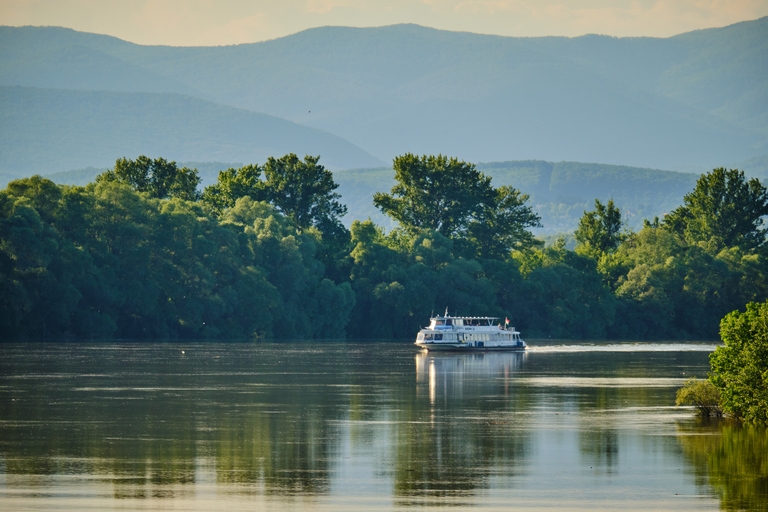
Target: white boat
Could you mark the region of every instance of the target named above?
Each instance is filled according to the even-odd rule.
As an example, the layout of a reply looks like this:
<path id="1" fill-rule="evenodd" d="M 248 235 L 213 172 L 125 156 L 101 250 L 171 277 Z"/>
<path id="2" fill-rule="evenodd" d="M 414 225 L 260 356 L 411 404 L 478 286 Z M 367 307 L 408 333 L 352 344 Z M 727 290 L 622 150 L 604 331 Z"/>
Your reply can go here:
<path id="1" fill-rule="evenodd" d="M 446 311 L 445 316 L 431 317 L 429 326 L 420 330 L 414 344 L 429 351 L 492 351 L 499 350 L 524 351 L 527 346 L 514 327 L 508 327 L 508 320 L 501 324 L 498 317 L 483 317 L 449 316 Z"/>

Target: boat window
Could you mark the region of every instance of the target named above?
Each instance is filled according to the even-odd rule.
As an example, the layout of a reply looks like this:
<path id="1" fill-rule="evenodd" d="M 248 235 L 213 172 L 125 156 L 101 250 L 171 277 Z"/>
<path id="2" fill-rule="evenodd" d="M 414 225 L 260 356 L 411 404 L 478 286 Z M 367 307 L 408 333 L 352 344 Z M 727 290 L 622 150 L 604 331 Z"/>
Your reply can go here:
<path id="1" fill-rule="evenodd" d="M 454 321 L 454 325 L 457 326 L 463 326 L 463 320 L 461 319 L 455 319 Z"/>
<path id="2" fill-rule="evenodd" d="M 417 337 L 417 341 L 423 341 L 424 337 L 424 335 L 423 333 L 419 333 Z"/>
<path id="3" fill-rule="evenodd" d="M 452 319 L 446 319 L 445 321 L 445 325 L 450 326 L 452 325 Z"/>
<path id="4" fill-rule="evenodd" d="M 443 339 L 443 335 L 440 333 L 438 333 L 434 335 L 434 340 L 441 340 Z"/>

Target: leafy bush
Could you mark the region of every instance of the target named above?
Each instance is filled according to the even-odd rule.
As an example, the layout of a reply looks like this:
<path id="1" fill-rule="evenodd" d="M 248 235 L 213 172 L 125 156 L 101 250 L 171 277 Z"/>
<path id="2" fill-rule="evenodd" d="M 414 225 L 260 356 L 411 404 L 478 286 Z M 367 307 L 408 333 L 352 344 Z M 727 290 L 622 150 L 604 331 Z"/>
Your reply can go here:
<path id="1" fill-rule="evenodd" d="M 716 416 L 717 417 L 722 417 L 722 410 L 719 403 L 720 399 L 718 389 L 713 386 L 708 380 L 703 380 L 699 381 L 695 376 L 686 381 L 684 387 L 677 390 L 676 405 L 693 405 L 697 407 L 701 416 L 706 417 Z"/>
<path id="2" fill-rule="evenodd" d="M 710 381 L 719 390 L 721 397 L 721 404 L 724 410 L 745 421 L 760 423 L 768 423 L 768 302 L 760 304 L 756 303 L 749 303 L 745 312 L 734 311 L 726 316 L 721 322 L 720 334 L 725 346 L 717 348 L 710 358 L 712 370 Z"/>

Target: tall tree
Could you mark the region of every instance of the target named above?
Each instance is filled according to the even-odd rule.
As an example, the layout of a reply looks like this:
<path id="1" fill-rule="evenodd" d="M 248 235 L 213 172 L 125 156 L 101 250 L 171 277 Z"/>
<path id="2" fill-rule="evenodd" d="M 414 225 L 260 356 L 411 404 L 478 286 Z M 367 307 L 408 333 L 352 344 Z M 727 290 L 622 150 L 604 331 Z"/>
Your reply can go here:
<path id="1" fill-rule="evenodd" d="M 519 250 L 532 247 L 538 243 L 528 228 L 541 226 L 539 216 L 526 204 L 529 196 L 510 186 L 502 186 L 495 189 L 491 204 L 482 204 L 467 226 L 467 237 L 463 240 L 458 240 L 458 247 L 465 256 L 487 259 L 503 259 L 514 249 Z"/>
<path id="2" fill-rule="evenodd" d="M 574 236 L 579 243 L 601 253 L 609 252 L 616 249 L 621 241 L 625 238 L 621 233 L 622 227 L 621 214 L 619 208 L 615 206 L 612 199 L 605 206 L 596 198 L 594 211 L 585 212 L 580 220 Z"/>
<path id="3" fill-rule="evenodd" d="M 716 251 L 729 247 L 741 247 L 748 250 L 760 248 L 766 244 L 766 231 L 762 218 L 768 214 L 768 190 L 755 177 L 747 181 L 743 171 L 718 168 L 709 173 L 702 175 L 693 191 L 684 197 L 684 204 L 665 217 L 664 224 L 680 234 L 690 243 L 706 242 Z"/>
<path id="4" fill-rule="evenodd" d="M 201 199 L 217 216 L 221 215 L 225 209 L 234 207 L 238 199 L 248 196 L 255 201 L 261 201 L 265 199 L 266 192 L 263 183 L 260 178 L 262 170 L 258 165 L 247 165 L 236 169 L 231 168 L 219 172 L 217 182 L 204 188 Z"/>
<path id="5" fill-rule="evenodd" d="M 375 193 L 373 203 L 377 208 L 399 222 L 402 228 L 414 235 L 423 229 L 431 229 L 444 236 L 458 241 L 457 248 L 463 255 L 497 258 L 506 256 L 512 248 L 533 244 L 533 237 L 524 228 L 538 226 L 540 219 L 526 203 L 529 197 L 510 187 L 493 188 L 491 184 L 491 178 L 478 171 L 473 164 L 440 155 L 419 157 L 409 153 L 394 159 L 394 166 L 396 183 L 389 193 Z"/>
<path id="6" fill-rule="evenodd" d="M 302 162 L 295 154 L 290 154 L 278 159 L 270 156 L 263 168 L 264 177 L 265 199 L 294 221 L 301 230 L 314 226 L 324 233 L 339 230 L 345 231 L 339 219 L 346 214 L 347 208 L 338 201 L 341 196 L 333 191 L 339 187 L 333 180 L 333 174 L 318 163 L 320 156 L 305 156 Z"/>
<path id="7" fill-rule="evenodd" d="M 200 180 L 196 169 L 190 169 L 185 167 L 179 168 L 174 161 L 169 162 L 162 158 L 152 159 L 142 155 L 135 160 L 124 158 L 117 160 L 114 169 L 104 172 L 96 177 L 96 182 L 110 182 L 114 181 L 127 184 L 140 192 L 148 192 L 151 197 L 159 199 L 174 197 L 195 202 L 200 197 L 197 190 Z"/>
<path id="8" fill-rule="evenodd" d="M 447 237 L 451 237 L 465 230 L 473 214 L 485 205 L 491 206 L 494 193 L 490 178 L 477 171 L 474 165 L 441 155 L 420 157 L 409 153 L 394 159 L 395 178 L 397 182 L 389 194 L 375 193 L 373 203 L 377 208 L 397 221 L 407 230 L 414 231 L 425 228 L 434 230 Z"/>

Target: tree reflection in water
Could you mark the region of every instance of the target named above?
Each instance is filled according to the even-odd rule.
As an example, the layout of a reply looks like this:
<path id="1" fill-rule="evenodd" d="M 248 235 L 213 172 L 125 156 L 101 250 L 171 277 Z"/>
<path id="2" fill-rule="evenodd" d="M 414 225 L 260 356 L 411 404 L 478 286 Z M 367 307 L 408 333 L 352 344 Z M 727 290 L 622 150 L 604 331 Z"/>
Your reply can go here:
<path id="1" fill-rule="evenodd" d="M 768 428 L 764 427 L 740 424 L 735 422 L 711 420 L 700 420 L 694 424 L 678 424 L 678 439 L 689 462 L 697 484 L 718 496 L 723 510 L 765 511 L 768 506 Z"/>
<path id="2" fill-rule="evenodd" d="M 718 506 L 712 494 L 721 495 L 724 508 L 759 507 L 765 496 L 765 431 L 725 430 L 721 426 L 675 425 L 674 390 L 681 385 L 680 371 L 706 371 L 709 352 L 587 351 L 570 347 L 527 353 L 427 354 L 400 343 L 299 342 L 287 344 L 88 344 L 8 345 L 0 361 L 0 508 L 123 509 L 195 508 L 200 510 L 305 509 L 389 510 L 400 507 L 451 508 L 468 506 L 506 511 L 512 496 L 538 510 L 558 503 L 563 509 L 592 506 L 596 496 L 606 496 L 603 508 L 671 510 L 675 506 L 692 510 Z M 697 485 L 717 491 L 694 497 Z M 692 482 L 680 468 L 698 475 Z M 688 497 L 677 504 L 678 491 Z M 679 446 L 673 435 L 678 428 Z"/>

